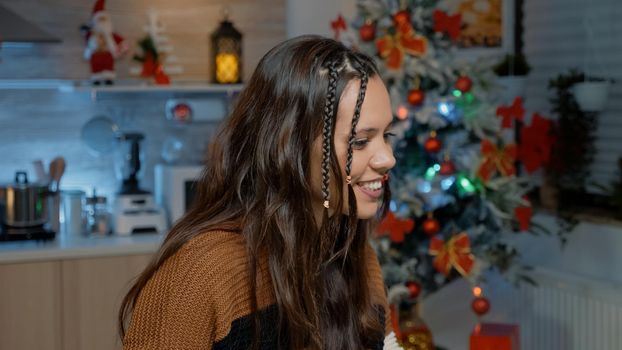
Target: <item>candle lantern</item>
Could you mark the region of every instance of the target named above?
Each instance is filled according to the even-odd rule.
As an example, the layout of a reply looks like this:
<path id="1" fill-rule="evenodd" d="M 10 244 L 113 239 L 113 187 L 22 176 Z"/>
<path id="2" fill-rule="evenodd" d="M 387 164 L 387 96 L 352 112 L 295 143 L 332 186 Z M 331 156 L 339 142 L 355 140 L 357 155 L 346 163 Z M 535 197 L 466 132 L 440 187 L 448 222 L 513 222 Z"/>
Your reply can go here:
<path id="1" fill-rule="evenodd" d="M 216 31 L 211 35 L 212 49 L 212 81 L 219 84 L 230 84 L 241 83 L 242 69 L 242 35 L 233 25 L 226 14 L 224 19 L 220 24 Z"/>

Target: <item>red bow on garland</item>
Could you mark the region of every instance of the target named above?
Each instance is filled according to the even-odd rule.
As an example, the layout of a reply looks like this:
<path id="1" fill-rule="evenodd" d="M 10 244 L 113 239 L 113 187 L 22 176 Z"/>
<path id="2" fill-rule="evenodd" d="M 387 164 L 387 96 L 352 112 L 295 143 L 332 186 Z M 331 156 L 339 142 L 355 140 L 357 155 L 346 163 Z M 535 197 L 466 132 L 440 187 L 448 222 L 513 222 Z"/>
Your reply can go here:
<path id="1" fill-rule="evenodd" d="M 479 177 L 485 182 L 488 181 L 493 174 L 498 171 L 504 176 L 509 176 L 515 174 L 515 170 L 514 163 L 517 158 L 518 150 L 516 144 L 509 144 L 500 149 L 488 140 L 485 139 L 481 141 L 481 152 L 483 156 L 483 159 L 478 172 Z"/>
<path id="2" fill-rule="evenodd" d="M 450 16 L 445 12 L 439 10 L 435 10 L 433 14 L 434 26 L 434 32 L 445 32 L 449 35 L 452 40 L 456 40 L 460 36 L 461 30 L 461 15 L 460 13 Z"/>
<path id="3" fill-rule="evenodd" d="M 531 125 L 527 127 L 522 128 L 521 133 L 521 138 L 519 148 L 519 157 L 524 164 L 527 172 L 531 173 L 549 162 L 551 154 L 551 149 L 554 143 L 554 139 L 551 132 L 552 126 L 552 122 L 535 112 L 532 117 Z"/>
<path id="4" fill-rule="evenodd" d="M 413 56 L 423 56 L 427 51 L 427 39 L 423 36 L 416 34 L 410 22 L 407 22 L 394 20 L 396 29 L 395 34 L 388 33 L 382 38 L 375 42 L 379 55 L 387 60 L 387 67 L 395 70 L 400 69 L 402 64 L 404 53 L 407 53 Z"/>
<path id="5" fill-rule="evenodd" d="M 385 218 L 381 222 L 376 229 L 377 235 L 378 237 L 383 236 L 389 234 L 390 239 L 392 242 L 399 243 L 403 242 L 406 234 L 412 231 L 414 227 L 414 220 L 410 219 L 405 219 L 405 220 L 397 218 L 393 213 L 389 211 Z"/>
<path id="6" fill-rule="evenodd" d="M 331 27 L 335 34 L 334 36 L 335 40 L 339 41 L 340 39 L 340 33 L 343 29 L 344 32 L 347 28 L 346 23 L 344 19 L 340 13 L 335 21 L 331 21 Z"/>
<path id="7" fill-rule="evenodd" d="M 433 264 L 436 270 L 447 276 L 453 267 L 461 274 L 465 276 L 469 274 L 474 265 L 475 261 L 474 257 L 471 253 L 470 246 L 470 240 L 468 236 L 464 231 L 452 237 L 446 242 L 436 236 L 430 239 L 429 254 L 435 256 Z"/>
<path id="8" fill-rule="evenodd" d="M 524 119 L 525 109 L 523 106 L 522 97 L 516 97 L 513 102 L 511 106 L 499 106 L 496 111 L 496 115 L 502 118 L 502 128 L 512 128 L 512 120 L 515 119 L 521 121 Z"/>

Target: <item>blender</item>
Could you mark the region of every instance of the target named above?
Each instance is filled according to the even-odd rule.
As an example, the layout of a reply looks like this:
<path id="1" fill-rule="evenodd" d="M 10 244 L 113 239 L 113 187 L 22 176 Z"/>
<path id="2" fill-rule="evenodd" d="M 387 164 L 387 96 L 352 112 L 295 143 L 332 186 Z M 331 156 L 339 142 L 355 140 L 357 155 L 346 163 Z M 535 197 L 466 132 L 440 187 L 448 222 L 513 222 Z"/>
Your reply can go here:
<path id="1" fill-rule="evenodd" d="M 115 201 L 114 212 L 114 224 L 116 233 L 120 235 L 129 235 L 135 233 L 164 232 L 167 226 L 165 213 L 162 208 L 156 205 L 152 194 L 148 191 L 141 189 L 139 183 L 142 173 L 141 163 L 143 156 L 140 149 L 140 142 L 145 138 L 142 133 L 133 132 L 117 133 L 118 147 L 116 161 L 116 173 L 121 182 L 121 186 Z"/>

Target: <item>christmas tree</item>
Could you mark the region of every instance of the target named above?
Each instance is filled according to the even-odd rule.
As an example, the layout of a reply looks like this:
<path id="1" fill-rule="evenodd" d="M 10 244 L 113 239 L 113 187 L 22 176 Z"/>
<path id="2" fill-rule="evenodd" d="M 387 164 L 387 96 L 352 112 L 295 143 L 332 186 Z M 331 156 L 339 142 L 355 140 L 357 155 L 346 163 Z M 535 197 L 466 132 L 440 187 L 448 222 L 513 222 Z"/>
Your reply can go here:
<path id="1" fill-rule="evenodd" d="M 459 47 L 469 43 L 498 44 L 494 33 L 481 39 L 473 29 L 474 18 L 481 23 L 500 21 L 500 1 L 448 0 L 444 1 L 424 0 L 397 1 L 363 0 L 357 2 L 358 12 L 349 25 L 340 17 L 330 24 L 339 40 L 375 58 L 391 97 L 396 121 L 395 130 L 398 136 L 393 147 L 398 165 L 391 171 L 391 187 L 393 195 L 389 214 L 377 229 L 376 247 L 389 291 L 390 302 L 398 303 L 402 300 L 433 293 L 457 278 L 467 278 L 478 292 L 484 271 L 493 269 L 504 274 L 513 281 L 530 280 L 519 261 L 519 252 L 512 244 L 512 235 L 547 231 L 532 220 L 532 205 L 526 196 L 533 187 L 529 174 L 548 162 L 552 141 L 550 136 L 551 122 L 537 113 L 530 114 L 528 126 L 521 96 L 508 97 L 499 92 L 493 68 L 497 58 L 480 58 L 476 61 L 459 59 Z"/>

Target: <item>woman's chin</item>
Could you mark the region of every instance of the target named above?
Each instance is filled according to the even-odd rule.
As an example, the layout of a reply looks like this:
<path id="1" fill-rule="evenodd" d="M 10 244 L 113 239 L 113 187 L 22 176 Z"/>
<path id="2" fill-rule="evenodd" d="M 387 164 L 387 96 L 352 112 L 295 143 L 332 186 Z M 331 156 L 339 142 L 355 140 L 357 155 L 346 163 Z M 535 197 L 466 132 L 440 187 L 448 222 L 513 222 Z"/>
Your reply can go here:
<path id="1" fill-rule="evenodd" d="M 357 217 L 360 219 L 370 219 L 375 217 L 379 209 L 379 202 L 375 202 L 377 203 L 366 203 L 358 204 L 357 202 Z"/>

